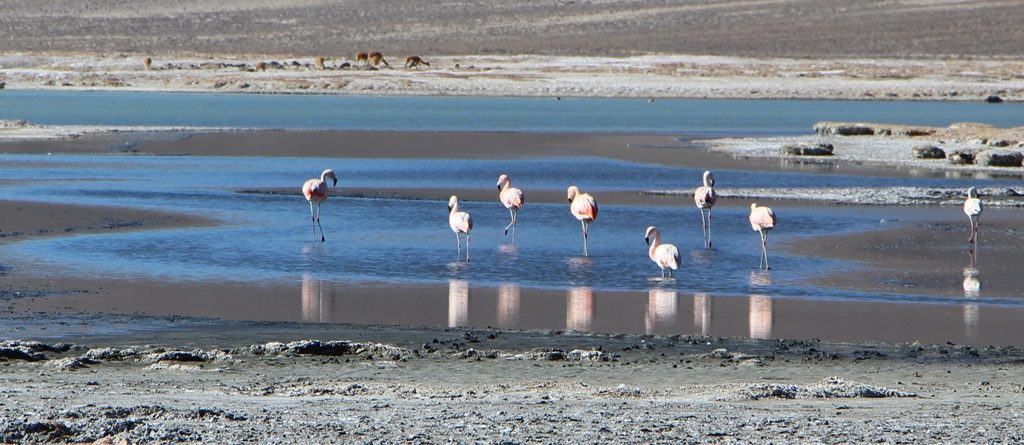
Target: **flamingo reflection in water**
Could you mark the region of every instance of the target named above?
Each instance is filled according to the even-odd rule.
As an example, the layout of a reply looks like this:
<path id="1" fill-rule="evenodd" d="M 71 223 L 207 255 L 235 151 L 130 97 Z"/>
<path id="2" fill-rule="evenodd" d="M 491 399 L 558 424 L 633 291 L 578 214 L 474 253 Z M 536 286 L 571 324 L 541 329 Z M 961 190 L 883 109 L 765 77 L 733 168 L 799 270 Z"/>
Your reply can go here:
<path id="1" fill-rule="evenodd" d="M 500 286 L 498 290 L 497 313 L 497 321 L 499 327 L 508 328 L 513 328 L 518 327 L 520 307 L 520 289 L 518 285 L 506 283 Z"/>
<path id="2" fill-rule="evenodd" d="M 964 278 L 962 284 L 965 298 L 973 300 L 980 298 L 981 282 L 979 277 L 980 271 L 972 266 L 964 269 L 963 274 Z M 979 321 L 979 304 L 970 303 L 963 305 L 963 319 L 966 338 L 975 338 Z"/>
<path id="3" fill-rule="evenodd" d="M 753 339 L 768 339 L 772 338 L 773 321 L 773 302 L 771 298 L 767 296 L 753 294 L 749 296 L 749 336 Z"/>
<path id="4" fill-rule="evenodd" d="M 712 297 L 705 293 L 699 293 L 694 295 L 693 302 L 693 320 L 695 333 L 704 336 L 710 336 L 712 320 Z"/>
<path id="5" fill-rule="evenodd" d="M 666 289 L 650 289 L 648 297 L 646 314 L 645 319 L 645 332 L 648 334 L 655 334 L 659 330 L 665 333 L 671 331 L 675 324 L 677 309 L 677 293 Z"/>
<path id="6" fill-rule="evenodd" d="M 333 295 L 325 295 L 323 280 L 316 279 L 309 273 L 303 275 L 301 300 L 302 308 L 302 321 L 309 322 L 327 322 L 331 321 L 334 307 L 334 300 Z"/>
<path id="7" fill-rule="evenodd" d="M 449 279 L 448 310 L 448 326 L 453 327 L 468 326 L 469 302 L 469 289 L 467 280 Z"/>
<path id="8" fill-rule="evenodd" d="M 568 330 L 583 331 L 591 331 L 592 327 L 594 307 L 594 298 L 592 289 L 588 287 L 577 287 L 568 289 L 566 305 L 566 327 Z"/>

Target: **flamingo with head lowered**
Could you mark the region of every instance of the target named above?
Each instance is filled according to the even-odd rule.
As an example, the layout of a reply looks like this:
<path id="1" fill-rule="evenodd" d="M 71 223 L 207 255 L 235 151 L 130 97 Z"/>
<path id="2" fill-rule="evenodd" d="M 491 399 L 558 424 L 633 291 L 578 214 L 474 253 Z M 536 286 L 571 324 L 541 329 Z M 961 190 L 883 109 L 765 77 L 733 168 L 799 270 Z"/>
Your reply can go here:
<path id="1" fill-rule="evenodd" d="M 315 223 L 313 229 L 314 240 L 315 238 L 316 230 L 319 226 L 321 235 L 321 242 L 325 242 L 325 239 L 319 217 L 321 203 L 327 199 L 328 195 L 327 191 L 328 187 L 327 182 L 328 179 L 332 180 L 332 186 L 336 186 L 338 181 L 336 176 L 332 169 L 328 169 L 323 171 L 319 179 L 310 179 L 305 182 L 302 187 L 302 193 L 310 204 L 311 220 Z M 314 214 L 314 204 L 317 206 Z"/>

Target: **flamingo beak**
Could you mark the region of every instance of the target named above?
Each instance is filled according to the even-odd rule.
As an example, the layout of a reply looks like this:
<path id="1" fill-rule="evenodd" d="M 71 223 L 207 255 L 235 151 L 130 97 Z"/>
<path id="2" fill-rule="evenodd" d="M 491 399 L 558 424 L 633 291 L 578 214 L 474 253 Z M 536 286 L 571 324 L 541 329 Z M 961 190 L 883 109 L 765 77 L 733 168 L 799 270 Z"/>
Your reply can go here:
<path id="1" fill-rule="evenodd" d="M 650 241 L 648 237 L 645 237 L 645 244 L 650 245 Z"/>
<path id="2" fill-rule="evenodd" d="M 501 185 L 499 184 L 498 183 L 497 188 L 500 192 L 501 188 Z"/>
<path id="3" fill-rule="evenodd" d="M 333 179 L 333 185 L 331 186 L 336 186 L 338 181 L 337 179 Z"/>
<path id="4" fill-rule="evenodd" d="M 448 211 L 450 214 L 452 207 L 451 205 L 448 205 Z"/>

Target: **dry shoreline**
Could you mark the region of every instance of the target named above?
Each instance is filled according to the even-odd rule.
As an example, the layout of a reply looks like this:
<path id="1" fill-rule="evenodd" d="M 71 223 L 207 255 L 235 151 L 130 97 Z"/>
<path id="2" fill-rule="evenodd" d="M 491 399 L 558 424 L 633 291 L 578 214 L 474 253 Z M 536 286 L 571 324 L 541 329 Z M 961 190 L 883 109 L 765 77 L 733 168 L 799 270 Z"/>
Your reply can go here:
<path id="1" fill-rule="evenodd" d="M 1017 441 L 1024 389 L 1020 368 L 1024 356 L 1018 348 L 976 348 L 947 346 L 841 344 L 813 341 L 766 341 L 697 337 L 584 336 L 490 330 L 455 330 L 226 323 L 215 337 L 203 341 L 187 329 L 152 343 L 148 337 L 76 345 L 24 342 L 0 342 L 5 355 L 0 381 L 8 398 L 0 410 L 0 440 L 112 443 L 158 441 L 350 442 L 371 439 L 400 442 L 484 440 L 647 443 L 661 441 L 701 443 L 733 440 L 741 442 L 872 441 Z M 319 337 L 343 341 L 291 341 Z"/>
<path id="2" fill-rule="evenodd" d="M 613 57 L 554 56 L 539 55 L 423 55 L 433 63 L 425 69 L 366 69 L 343 57 L 329 59 L 325 70 L 314 69 L 312 57 L 298 59 L 267 55 L 157 56 L 150 71 L 143 66 L 144 54 L 46 53 L 0 53 L 0 78 L 8 89 L 35 89 L 125 91 L 274 93 L 368 95 L 416 95 L 564 97 L 794 99 L 918 100 L 980 101 L 995 95 L 1006 101 L 1024 101 L 1024 63 L 1014 60 L 963 60 L 839 59 L 831 58 L 793 59 L 682 55 L 678 54 Z M 260 63 L 277 63 L 260 72 L 254 68 Z"/>

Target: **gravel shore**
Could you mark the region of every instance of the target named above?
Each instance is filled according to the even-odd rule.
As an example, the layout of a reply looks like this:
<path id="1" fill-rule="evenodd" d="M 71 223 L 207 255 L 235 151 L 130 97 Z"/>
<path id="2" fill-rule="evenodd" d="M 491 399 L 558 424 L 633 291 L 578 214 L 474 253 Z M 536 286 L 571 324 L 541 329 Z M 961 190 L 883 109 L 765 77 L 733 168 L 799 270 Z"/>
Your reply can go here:
<path id="1" fill-rule="evenodd" d="M 1024 391 L 1020 349 L 909 345 L 856 345 L 803 341 L 764 341 L 698 337 L 640 337 L 467 330 L 377 329 L 377 336 L 405 338 L 400 342 L 288 340 L 248 345 L 230 334 L 248 328 L 248 339 L 281 327 L 228 324 L 216 341 L 192 331 L 188 347 L 110 339 L 97 346 L 13 341 L 0 342 L 4 405 L 0 410 L 0 441 L 127 443 L 150 442 L 258 443 L 350 443 L 589 442 L 646 443 L 773 442 L 778 443 L 1019 441 Z M 315 328 L 321 335 L 351 327 Z"/>

